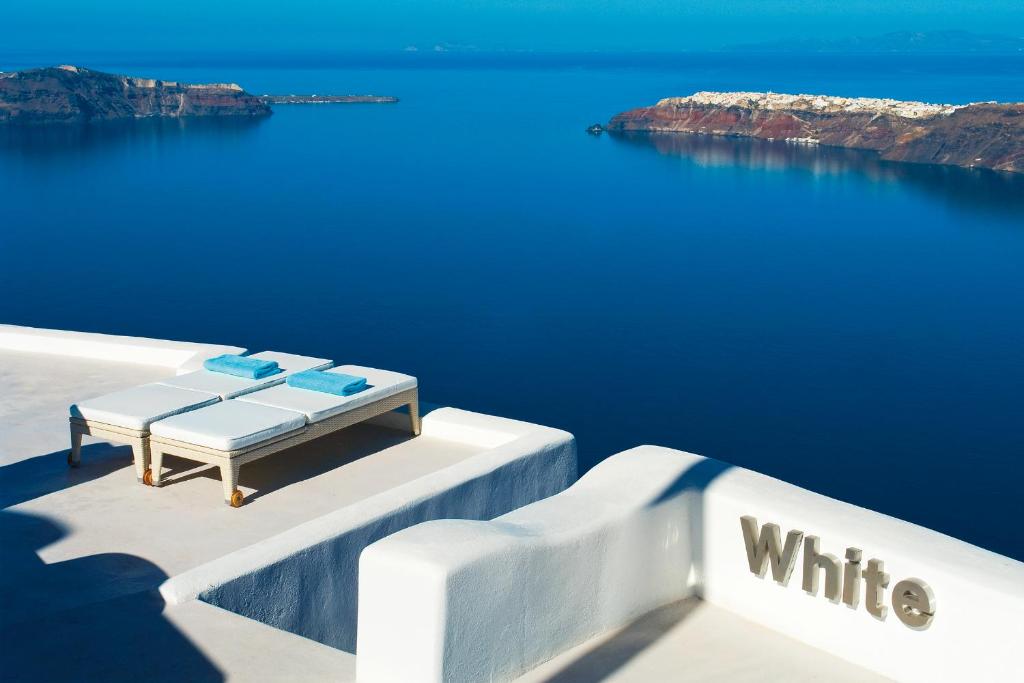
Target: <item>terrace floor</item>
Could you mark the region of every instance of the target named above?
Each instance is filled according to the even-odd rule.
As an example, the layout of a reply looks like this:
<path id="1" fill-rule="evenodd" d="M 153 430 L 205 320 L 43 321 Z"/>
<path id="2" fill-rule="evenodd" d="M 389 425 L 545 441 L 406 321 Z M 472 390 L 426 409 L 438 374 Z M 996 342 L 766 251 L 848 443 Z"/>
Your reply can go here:
<path id="1" fill-rule="evenodd" d="M 162 676 L 150 664 L 166 662 L 166 679 L 219 680 L 229 674 L 241 680 L 335 680 L 351 664 L 352 656 L 199 602 L 166 609 L 154 590 L 167 578 L 373 495 L 445 467 L 484 450 L 461 443 L 366 423 L 242 467 L 239 481 L 247 501 L 240 510 L 225 506 L 217 470 L 178 458 L 164 460 L 170 477 L 159 490 L 136 482 L 129 448 L 86 438 L 80 468 L 67 467 L 69 403 L 164 377 L 168 373 L 143 366 L 3 351 L 0 360 L 0 520 L 0 644 L 0 671 L 39 681 L 85 676 L 89 681 Z"/>
<path id="2" fill-rule="evenodd" d="M 217 472 L 179 459 L 167 459 L 172 473 L 164 488 L 152 489 L 136 482 L 129 448 L 86 439 L 81 468 L 68 469 L 65 459 L 68 446 L 67 407 L 72 402 L 160 378 L 167 373 L 140 366 L 0 351 L 0 548 L 0 678 L 12 681 L 90 680 L 205 681 L 355 681 L 355 656 L 197 601 L 167 607 L 155 589 L 167 578 L 339 508 L 473 455 L 483 449 L 428 436 L 415 437 L 383 426 L 363 425 L 242 467 L 240 483 L 247 501 L 240 510 L 224 506 Z M 530 672 L 519 683 L 590 681 L 873 681 L 881 678 L 702 602 L 683 602 L 657 611 L 620 630 L 594 638 Z"/>
<path id="3" fill-rule="evenodd" d="M 65 460 L 68 447 L 67 408 L 71 402 L 160 378 L 150 370 L 123 365 L 5 352 L 0 354 L 0 386 L 14 387 L 0 402 L 0 460 L 4 507 L 10 512 L 46 520 L 62 531 L 35 552 L 49 565 L 97 553 L 125 553 L 145 559 L 171 576 L 292 527 L 450 465 L 484 449 L 424 435 L 413 439 L 408 432 L 364 423 L 242 467 L 239 485 L 247 497 L 243 509 L 233 509 L 223 504 L 219 473 L 213 467 L 169 456 L 165 458 L 165 482 L 161 488 L 146 487 L 135 480 L 130 448 L 86 439 L 80 468 L 70 469 Z"/>
<path id="4" fill-rule="evenodd" d="M 694 598 L 669 605 L 647 614 L 621 629 L 601 635 L 563 653 L 519 678 L 515 683 L 620 683 L 669 682 L 762 683 L 776 681 L 791 683 L 873 683 L 890 680 L 747 620 L 731 612 Z"/>

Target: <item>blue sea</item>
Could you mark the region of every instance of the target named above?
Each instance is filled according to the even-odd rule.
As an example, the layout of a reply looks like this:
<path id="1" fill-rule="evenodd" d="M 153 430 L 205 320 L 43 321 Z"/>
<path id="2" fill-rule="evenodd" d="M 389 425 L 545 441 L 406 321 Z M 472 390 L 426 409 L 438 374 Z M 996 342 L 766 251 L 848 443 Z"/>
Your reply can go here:
<path id="1" fill-rule="evenodd" d="M 564 428 L 578 435 L 582 471 L 619 450 L 647 442 L 701 453 L 926 526 L 1021 560 L 1024 462 L 1024 177 L 981 171 L 884 163 L 868 153 L 759 141 L 663 136 L 589 136 L 583 129 L 622 110 L 701 90 L 768 90 L 950 102 L 1024 100 L 1024 58 L 987 56 L 507 55 L 255 55 L 87 61 L 85 67 L 191 82 L 236 81 L 253 93 L 368 93 L 398 96 L 396 105 L 279 106 L 267 120 L 145 121 L 77 127 L 0 129 L 0 322 L 221 343 L 323 356 L 416 374 L 425 400 Z M 0 70 L 69 60 L 7 57 Z"/>

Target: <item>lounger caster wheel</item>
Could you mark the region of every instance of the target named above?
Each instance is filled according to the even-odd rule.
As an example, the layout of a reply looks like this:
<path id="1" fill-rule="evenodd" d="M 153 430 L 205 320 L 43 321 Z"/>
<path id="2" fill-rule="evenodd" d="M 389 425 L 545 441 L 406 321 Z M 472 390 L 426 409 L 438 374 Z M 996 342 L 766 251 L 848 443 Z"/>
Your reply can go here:
<path id="1" fill-rule="evenodd" d="M 143 475 L 142 482 L 145 486 L 153 486 L 153 475 L 151 469 L 146 469 Z"/>
<path id="2" fill-rule="evenodd" d="M 236 489 L 232 494 L 229 503 L 232 507 L 236 508 L 241 507 L 244 501 L 244 496 L 242 492 Z"/>
<path id="3" fill-rule="evenodd" d="M 79 462 L 74 459 L 73 455 L 70 451 L 67 456 L 67 462 L 68 466 L 72 468 L 76 468 L 79 466 Z"/>

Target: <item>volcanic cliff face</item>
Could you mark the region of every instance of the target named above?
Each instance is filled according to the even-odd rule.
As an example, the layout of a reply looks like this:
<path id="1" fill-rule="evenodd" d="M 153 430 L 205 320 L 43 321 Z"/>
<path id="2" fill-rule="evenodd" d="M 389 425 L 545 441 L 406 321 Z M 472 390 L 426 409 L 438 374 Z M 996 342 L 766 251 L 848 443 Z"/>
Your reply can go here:
<path id="1" fill-rule="evenodd" d="M 651 131 L 782 139 L 800 143 L 828 145 L 877 151 L 883 159 L 910 162 L 979 167 L 1024 173 L 1024 103 L 1010 104 L 985 103 L 957 106 L 879 99 L 757 93 L 726 93 L 700 92 L 688 97 L 663 99 L 654 106 L 635 109 L 616 115 L 608 124 L 609 131 Z"/>
<path id="2" fill-rule="evenodd" d="M 270 114 L 270 106 L 257 97 L 250 95 L 234 84 L 189 85 L 175 82 L 119 76 L 72 66 L 60 66 L 14 72 L 0 73 L 0 122 L 21 123 L 78 122 L 144 117 L 214 116 L 234 115 L 261 116 Z"/>

